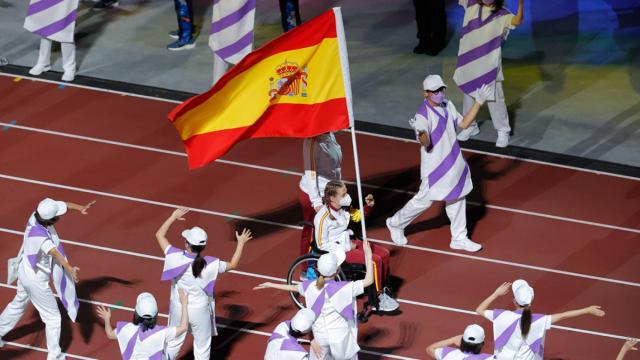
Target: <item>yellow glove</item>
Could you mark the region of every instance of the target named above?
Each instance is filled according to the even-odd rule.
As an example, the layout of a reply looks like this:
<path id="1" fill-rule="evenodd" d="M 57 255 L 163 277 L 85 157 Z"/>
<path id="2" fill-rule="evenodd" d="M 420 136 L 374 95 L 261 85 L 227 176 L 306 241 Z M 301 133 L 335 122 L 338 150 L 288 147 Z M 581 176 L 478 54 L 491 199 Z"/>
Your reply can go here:
<path id="1" fill-rule="evenodd" d="M 352 221 L 357 223 L 361 221 L 361 213 L 360 209 L 351 209 L 349 212 Z"/>

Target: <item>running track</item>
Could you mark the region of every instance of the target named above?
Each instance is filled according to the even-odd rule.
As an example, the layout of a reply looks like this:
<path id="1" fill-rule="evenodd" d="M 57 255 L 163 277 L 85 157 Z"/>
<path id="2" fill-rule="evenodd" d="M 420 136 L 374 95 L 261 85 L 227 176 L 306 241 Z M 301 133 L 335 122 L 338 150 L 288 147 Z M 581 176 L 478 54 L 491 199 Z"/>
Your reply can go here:
<path id="1" fill-rule="evenodd" d="M 219 163 L 189 173 L 179 137 L 165 116 L 175 103 L 31 80 L 0 75 L 0 154 L 0 237 L 2 261 L 17 254 L 26 217 L 40 199 L 47 196 L 80 203 L 98 200 L 87 216 L 70 214 L 57 226 L 72 262 L 81 268 L 80 297 L 84 300 L 77 324 L 64 322 L 63 347 L 72 356 L 96 359 L 118 359 L 117 343 L 107 341 L 90 302 L 115 304 L 114 320 L 129 320 L 137 293 L 149 290 L 158 298 L 161 312 L 167 313 L 168 284 L 159 282 L 162 263 L 153 233 L 176 205 L 194 209 L 169 235 L 175 245 L 180 245 L 179 227 L 197 225 L 204 227 L 213 239 L 205 252 L 229 260 L 234 249 L 233 230 L 249 226 L 257 237 L 248 244 L 238 272 L 223 275 L 217 290 L 219 321 L 227 326 L 213 342 L 215 359 L 261 359 L 269 331 L 279 322 L 290 317 L 294 309 L 284 292 L 250 290 L 261 281 L 282 279 L 298 248 L 300 210 L 297 205 L 297 185 L 301 168 L 301 139 L 266 139 L 243 142 Z M 490 324 L 469 312 L 502 282 L 523 277 L 536 288 L 535 311 L 550 313 L 596 304 L 608 311 L 605 318 L 586 317 L 561 323 L 548 334 L 546 345 L 547 358 L 572 359 L 613 359 L 625 336 L 640 337 L 639 316 L 633 309 L 640 301 L 640 182 L 635 179 L 471 152 L 464 153 L 472 169 L 475 189 L 469 197 L 468 216 L 473 239 L 483 243 L 485 250 L 471 255 L 448 250 L 448 224 L 440 206 L 434 206 L 406 231 L 411 245 L 401 249 L 391 245 L 383 220 L 400 207 L 418 186 L 418 152 L 414 142 L 359 133 L 358 140 L 365 191 L 376 195 L 377 207 L 368 224 L 370 238 L 392 249 L 392 271 L 402 283 L 398 293 L 403 314 L 393 317 L 374 317 L 360 328 L 361 359 L 395 358 L 423 359 L 426 344 L 459 333 L 468 323 L 479 322 L 490 335 Z M 0 354 L 22 359 L 44 358 L 44 327 L 35 314 L 29 312 L 4 340 L 12 342 Z M 345 156 L 343 171 L 346 179 L 354 180 L 350 138 L 346 133 L 337 135 Z M 3 307 L 15 294 L 14 287 L 0 283 L 0 303 Z M 496 302 L 498 306 L 510 306 L 509 296 Z M 6 268 L 0 265 L 0 278 L 6 279 Z"/>

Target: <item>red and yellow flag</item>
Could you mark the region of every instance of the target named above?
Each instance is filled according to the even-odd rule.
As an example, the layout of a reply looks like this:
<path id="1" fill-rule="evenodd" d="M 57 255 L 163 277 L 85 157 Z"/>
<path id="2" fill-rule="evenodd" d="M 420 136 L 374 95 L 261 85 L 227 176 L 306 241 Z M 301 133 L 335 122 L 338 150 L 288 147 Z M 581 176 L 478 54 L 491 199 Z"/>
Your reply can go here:
<path id="1" fill-rule="evenodd" d="M 219 158 L 231 149 L 233 145 L 244 139 L 266 137 L 311 137 L 327 132 L 348 128 L 352 123 L 351 91 L 345 41 L 340 8 L 334 8 L 273 40 L 248 55 L 228 72 L 207 92 L 189 99 L 171 111 L 169 118 L 177 129 L 186 147 L 190 169 L 203 166 Z"/>

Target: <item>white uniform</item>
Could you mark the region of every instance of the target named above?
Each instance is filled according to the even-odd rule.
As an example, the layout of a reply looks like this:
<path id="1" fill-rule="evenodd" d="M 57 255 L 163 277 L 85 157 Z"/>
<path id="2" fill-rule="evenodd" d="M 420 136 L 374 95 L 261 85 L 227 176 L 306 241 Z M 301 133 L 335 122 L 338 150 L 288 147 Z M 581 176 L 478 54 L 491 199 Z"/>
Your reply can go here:
<path id="1" fill-rule="evenodd" d="M 546 331 L 551 328 L 551 315 L 532 314 L 532 323 L 527 337 L 523 339 L 519 323 L 521 315 L 521 311 L 495 310 L 485 310 L 484 317 L 493 322 L 495 348 L 494 352 L 497 360 L 542 360 L 544 357 L 544 343 Z"/>
<path id="2" fill-rule="evenodd" d="M 153 329 L 149 329 L 142 331 L 141 326 L 126 322 L 118 322 L 115 331 L 123 360 L 135 359 L 154 360 L 161 360 L 166 358 L 164 350 L 167 342 L 175 338 L 176 332 L 176 327 L 167 327 L 156 325 Z"/>
<path id="3" fill-rule="evenodd" d="M 79 0 L 45 1 L 31 0 L 28 8 L 27 15 L 25 19 L 24 28 L 33 33 L 41 36 L 41 40 L 38 59 L 37 66 L 46 67 L 50 66 L 50 60 L 52 41 L 56 41 L 61 43 L 64 73 L 75 74 L 76 68 L 74 34 L 76 16 Z"/>
<path id="4" fill-rule="evenodd" d="M 337 142 L 334 133 L 326 133 L 313 138 L 308 138 L 304 139 L 303 146 L 304 172 L 299 185 L 301 190 L 309 195 L 311 203 L 314 208 L 321 205 L 325 187 L 330 180 L 341 180 L 341 168 L 342 154 L 340 145 Z"/>
<path id="5" fill-rule="evenodd" d="M 277 325 L 272 334 L 269 340 L 265 354 L 264 360 L 309 360 L 308 352 L 299 344 L 295 338 L 290 335 L 290 321 L 286 321 Z"/>
<path id="6" fill-rule="evenodd" d="M 509 30 L 515 28 L 510 24 L 514 16 L 508 9 L 504 8 L 496 12 L 480 5 L 477 1 L 459 0 L 459 4 L 465 9 L 462 32 L 458 56 L 458 65 L 454 74 L 454 79 L 464 92 L 463 107 L 463 113 L 466 114 L 474 104 L 475 100 L 472 96 L 475 90 L 484 84 L 495 85 L 493 96 L 487 103 L 494 127 L 497 131 L 507 133 L 511 131 L 502 83 L 504 79 L 501 64 L 501 45 L 507 37 Z M 466 131 L 471 132 L 478 126 L 475 122 Z"/>
<path id="7" fill-rule="evenodd" d="M 35 220 L 32 214 L 24 237 L 18 269 L 17 293 L 13 300 L 7 306 L 0 316 L 0 337 L 5 336 L 18 322 L 24 313 L 29 302 L 34 305 L 45 325 L 48 355 L 47 360 L 64 359 L 59 343 L 61 328 L 61 317 L 55 296 L 49 285 L 52 265 L 52 257 L 47 253 L 58 246 L 59 240 L 55 235 L 41 242 L 40 248 L 36 256 L 34 268 L 28 258 L 27 252 L 23 250 L 27 241 L 29 241 L 29 235 L 36 236 L 28 231 Z M 47 230 L 56 233 L 51 225 Z M 40 236 L 45 234 L 36 234 Z"/>
<path id="8" fill-rule="evenodd" d="M 329 252 L 339 249 L 345 252 L 351 251 L 351 242 L 348 230 L 348 226 L 350 222 L 350 213 L 341 208 L 337 211 L 325 205 L 320 209 L 317 213 L 314 219 L 315 233 L 315 239 L 318 249 Z"/>
<path id="9" fill-rule="evenodd" d="M 459 241 L 467 239 L 466 218 L 466 201 L 465 196 L 473 189 L 469 168 L 462 154 L 456 138 L 455 128 L 462 120 L 462 115 L 458 113 L 455 107 L 451 101 L 446 101 L 446 107 L 438 106 L 434 108 L 425 100 L 410 124 L 418 136 L 419 132 L 424 132 L 432 139 L 429 148 L 421 145 L 421 183 L 418 193 L 401 209 L 390 218 L 389 224 L 394 227 L 403 229 L 432 205 L 432 201 L 446 201 L 446 212 L 451 222 L 451 229 L 452 241 Z"/>
<path id="10" fill-rule="evenodd" d="M 312 327 L 314 339 L 323 351 L 323 356 L 318 358 L 312 350 L 310 354 L 310 359 L 325 360 L 350 360 L 357 359 L 360 348 L 357 344 L 357 323 L 355 317 L 355 298 L 364 293 L 363 281 L 345 282 L 339 282 L 327 281 L 323 290 L 317 290 L 316 280 L 299 283 L 299 292 L 305 295 L 307 306 L 315 312 L 317 317 Z M 335 287 L 330 291 L 325 291 L 330 287 Z"/>
<path id="11" fill-rule="evenodd" d="M 212 310 L 215 305 L 213 297 L 208 296 L 203 290 L 202 284 L 193 275 L 191 265 L 188 265 L 183 272 L 172 280 L 169 316 L 169 326 L 176 327 L 180 324 L 182 311 L 177 288 L 181 288 L 188 292 L 189 300 L 188 306 L 189 326 L 189 331 L 193 334 L 194 340 L 193 353 L 196 360 L 210 359 L 211 341 L 211 337 L 217 335 L 217 331 L 212 324 L 212 320 L 215 321 L 215 315 Z M 175 359 L 186 337 L 186 332 L 181 335 L 169 341 L 168 342 L 166 352 L 170 359 Z M 222 273 L 226 271 L 227 263 L 219 260 L 218 273 Z M 167 255 L 172 246 L 164 250 Z"/>

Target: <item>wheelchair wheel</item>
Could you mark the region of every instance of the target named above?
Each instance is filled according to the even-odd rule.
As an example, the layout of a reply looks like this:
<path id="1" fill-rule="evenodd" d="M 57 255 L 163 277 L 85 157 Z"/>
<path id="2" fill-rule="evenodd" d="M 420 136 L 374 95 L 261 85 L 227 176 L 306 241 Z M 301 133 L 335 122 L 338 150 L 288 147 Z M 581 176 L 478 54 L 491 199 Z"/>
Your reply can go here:
<path id="1" fill-rule="evenodd" d="M 301 276 L 303 273 L 304 264 L 307 263 L 307 271 L 305 273 L 306 280 L 314 280 L 318 278 L 317 263 L 319 256 L 315 254 L 307 254 L 297 258 L 290 267 L 287 276 L 287 284 L 292 285 L 300 283 Z M 304 296 L 296 292 L 290 292 L 290 296 L 297 308 L 301 309 L 301 308 L 305 307 L 305 303 Z M 339 270 L 336 277 L 337 282 L 346 280 L 346 277 L 342 270 Z"/>

